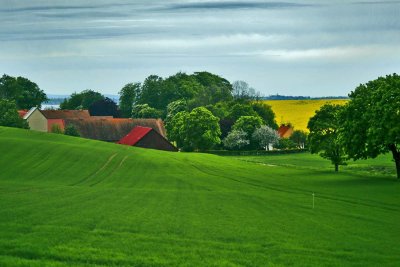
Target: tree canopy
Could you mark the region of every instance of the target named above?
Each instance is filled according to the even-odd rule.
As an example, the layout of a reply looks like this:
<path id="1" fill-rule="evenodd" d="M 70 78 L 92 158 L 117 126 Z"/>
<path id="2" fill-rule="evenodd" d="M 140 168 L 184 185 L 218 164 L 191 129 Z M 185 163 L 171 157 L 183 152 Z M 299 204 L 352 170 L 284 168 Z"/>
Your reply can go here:
<path id="1" fill-rule="evenodd" d="M 111 116 L 116 117 L 116 118 L 120 116 L 120 113 L 117 104 L 111 99 L 107 97 L 103 98 L 105 99 L 101 99 L 95 102 L 89 106 L 89 112 L 91 116 Z"/>
<path id="2" fill-rule="evenodd" d="M 141 88 L 141 84 L 139 83 L 127 83 L 119 92 L 119 107 L 121 114 L 122 117 L 127 118 L 131 117 L 132 113 L 132 108 L 133 106 L 136 102 L 139 96 Z"/>
<path id="3" fill-rule="evenodd" d="M 97 92 L 88 89 L 83 91 L 79 93 L 74 93 L 68 98 L 63 101 L 60 105 L 60 109 L 72 110 L 83 109 L 89 109 L 90 106 L 94 103 L 100 100 L 104 100 L 105 98 L 103 95 Z"/>
<path id="4" fill-rule="evenodd" d="M 220 138 L 221 132 L 219 127 L 218 118 L 213 115 L 210 111 L 203 107 L 197 107 L 190 112 L 182 111 L 177 113 L 168 124 L 167 130 L 169 139 L 176 142 L 177 146 L 187 151 L 194 150 L 199 150 L 201 151 L 209 149 L 220 143 Z"/>
<path id="5" fill-rule="evenodd" d="M 374 158 L 380 154 L 391 152 L 396 165 L 397 172 L 397 176 L 400 180 L 400 76 L 396 74 L 385 76 L 359 86 L 349 94 L 350 100 L 343 114 L 343 143 L 349 157 L 355 160 L 359 159 Z"/>
<path id="6" fill-rule="evenodd" d="M 17 110 L 17 107 L 14 100 L 0 99 L 0 126 L 14 127 L 19 128 L 24 128 L 28 129 L 29 128 L 27 122 L 20 117 Z"/>
<path id="7" fill-rule="evenodd" d="M 0 79 L 0 98 L 3 99 L 14 100 L 16 105 L 17 109 L 29 109 L 33 107 L 41 107 L 41 104 L 47 100 L 48 100 L 46 95 L 43 90 L 41 90 L 37 84 L 24 77 L 17 77 L 17 78 L 4 74 Z"/>
<path id="8" fill-rule="evenodd" d="M 336 173 L 339 169 L 339 165 L 345 165 L 345 154 L 343 146 L 341 142 L 340 128 L 341 126 L 341 113 L 345 107 L 338 105 L 324 104 L 309 121 L 307 127 L 310 131 L 309 138 L 309 145 L 311 153 L 319 153 L 321 157 L 331 160 L 332 164 L 334 164 Z"/>

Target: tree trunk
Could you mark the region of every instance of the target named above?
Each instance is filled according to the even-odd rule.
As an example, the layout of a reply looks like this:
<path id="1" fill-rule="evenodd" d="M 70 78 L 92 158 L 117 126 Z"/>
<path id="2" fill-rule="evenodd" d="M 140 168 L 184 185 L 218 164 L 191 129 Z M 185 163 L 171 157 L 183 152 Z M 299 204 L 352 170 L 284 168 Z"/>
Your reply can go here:
<path id="1" fill-rule="evenodd" d="M 335 163 L 335 172 L 338 172 L 339 170 L 339 164 Z"/>
<path id="2" fill-rule="evenodd" d="M 393 158 L 395 162 L 396 166 L 397 178 L 400 179 L 400 151 L 398 151 L 396 145 L 392 144 L 388 146 L 389 147 L 393 155 Z"/>

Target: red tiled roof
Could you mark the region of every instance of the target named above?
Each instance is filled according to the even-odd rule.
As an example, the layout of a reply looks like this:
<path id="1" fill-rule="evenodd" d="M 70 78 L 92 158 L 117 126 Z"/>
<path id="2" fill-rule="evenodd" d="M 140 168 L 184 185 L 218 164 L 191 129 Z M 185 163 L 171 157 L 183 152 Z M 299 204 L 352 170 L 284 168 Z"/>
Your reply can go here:
<path id="1" fill-rule="evenodd" d="M 278 133 L 281 138 L 285 135 L 285 134 L 290 128 L 290 127 L 285 125 L 281 125 L 278 130 Z"/>
<path id="2" fill-rule="evenodd" d="M 135 128 L 131 130 L 128 134 L 119 141 L 118 144 L 121 144 L 133 146 L 134 145 L 150 132 L 150 131 L 154 129 L 147 127 L 136 126 Z"/>
<path id="3" fill-rule="evenodd" d="M 25 115 L 26 114 L 28 113 L 28 110 L 18 110 L 18 113 L 21 118 L 23 118 Z"/>
<path id="4" fill-rule="evenodd" d="M 88 110 L 40 110 L 41 113 L 48 119 L 73 119 L 90 118 L 90 114 L 89 114 Z"/>

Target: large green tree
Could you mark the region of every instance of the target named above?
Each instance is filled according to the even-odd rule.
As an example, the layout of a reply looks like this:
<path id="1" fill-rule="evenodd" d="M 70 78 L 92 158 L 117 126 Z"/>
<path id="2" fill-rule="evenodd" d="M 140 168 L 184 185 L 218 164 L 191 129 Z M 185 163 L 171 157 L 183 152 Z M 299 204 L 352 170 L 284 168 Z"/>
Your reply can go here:
<path id="1" fill-rule="evenodd" d="M 307 128 L 309 129 L 310 133 L 308 137 L 309 139 L 309 145 L 311 153 L 318 153 L 322 157 L 330 160 L 335 167 L 335 171 L 339 172 L 339 165 L 345 165 L 345 160 L 346 158 L 343 146 L 341 142 L 341 137 L 340 132 L 341 122 L 340 117 L 344 107 L 339 105 L 326 104 L 318 110 L 314 116 L 310 118 Z"/>
<path id="2" fill-rule="evenodd" d="M 112 116 L 116 118 L 120 117 L 120 112 L 116 103 L 111 99 L 107 97 L 104 98 L 95 102 L 89 106 L 89 112 L 91 116 Z"/>
<path id="3" fill-rule="evenodd" d="M 278 125 L 275 119 L 275 114 L 272 109 L 271 106 L 261 101 L 255 101 L 251 103 L 251 106 L 256 113 L 262 118 L 266 125 L 276 130 L 278 129 Z"/>
<path id="4" fill-rule="evenodd" d="M 17 78 L 4 74 L 0 79 L 0 98 L 10 100 L 14 100 L 18 109 L 29 109 L 33 107 L 40 107 L 42 103 L 48 100 L 46 95 L 43 90 L 41 90 L 37 84 L 24 77 L 17 77 Z"/>
<path id="5" fill-rule="evenodd" d="M 189 112 L 183 111 L 176 114 L 172 119 L 168 125 L 167 132 L 168 130 L 168 136 L 171 141 L 176 141 L 178 146 L 188 151 L 195 150 L 203 151 L 211 148 L 221 142 L 220 137 L 221 133 L 218 121 L 220 120 L 212 114 L 209 110 L 203 107 L 198 107 Z"/>
<path id="6" fill-rule="evenodd" d="M 131 117 L 132 113 L 132 108 L 135 103 L 136 103 L 141 91 L 141 84 L 139 83 L 127 83 L 119 92 L 119 107 L 121 114 L 122 117 L 127 118 Z"/>
<path id="7" fill-rule="evenodd" d="M 89 109 L 90 106 L 94 103 L 100 100 L 104 100 L 105 98 L 103 95 L 98 92 L 96 92 L 92 90 L 85 90 L 79 93 L 74 93 L 68 98 L 63 101 L 60 105 L 60 109 L 72 110 L 81 109 Z"/>
<path id="8" fill-rule="evenodd" d="M 19 128 L 29 128 L 27 122 L 20 117 L 17 110 L 17 105 L 16 107 L 15 101 L 11 100 L 4 99 L 0 99 L 0 126 L 14 127 Z"/>
<path id="9" fill-rule="evenodd" d="M 343 116 L 343 142 L 349 157 L 355 160 L 359 159 L 374 158 L 381 154 L 391 152 L 395 162 L 397 173 L 397 178 L 400 179 L 400 76 L 396 74 L 385 76 L 359 86 L 349 94 L 350 99 Z"/>

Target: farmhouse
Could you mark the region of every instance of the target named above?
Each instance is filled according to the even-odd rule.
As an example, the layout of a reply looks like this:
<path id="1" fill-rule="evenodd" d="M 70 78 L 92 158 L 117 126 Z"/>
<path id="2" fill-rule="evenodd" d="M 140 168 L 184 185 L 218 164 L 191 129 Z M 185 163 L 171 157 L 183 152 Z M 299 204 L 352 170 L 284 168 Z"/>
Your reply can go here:
<path id="1" fill-rule="evenodd" d="M 109 142 L 118 142 L 125 136 L 133 129 L 137 126 L 147 127 L 153 129 L 160 135 L 165 139 L 166 133 L 165 128 L 162 120 L 158 119 L 145 119 L 111 118 L 102 118 L 90 117 L 92 118 L 76 119 L 65 119 L 65 125 L 70 125 L 74 126 L 82 137 L 97 140 Z"/>
<path id="2" fill-rule="evenodd" d="M 289 138 L 293 133 L 293 129 L 290 125 L 286 125 L 282 124 L 279 128 L 278 131 L 278 135 L 279 133 L 280 138 Z"/>
<path id="3" fill-rule="evenodd" d="M 118 144 L 141 147 L 144 148 L 148 148 L 169 151 L 173 151 L 175 152 L 179 150 L 154 129 L 147 127 L 137 126 L 128 133 L 128 134 L 119 141 Z"/>
<path id="4" fill-rule="evenodd" d="M 36 106 L 27 112 L 23 117 L 28 123 L 31 130 L 46 132 L 51 132 L 53 125 L 58 125 L 62 131 L 65 127 L 65 119 L 78 118 L 90 118 L 90 114 L 89 114 L 88 110 L 39 110 Z"/>

